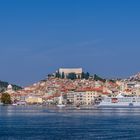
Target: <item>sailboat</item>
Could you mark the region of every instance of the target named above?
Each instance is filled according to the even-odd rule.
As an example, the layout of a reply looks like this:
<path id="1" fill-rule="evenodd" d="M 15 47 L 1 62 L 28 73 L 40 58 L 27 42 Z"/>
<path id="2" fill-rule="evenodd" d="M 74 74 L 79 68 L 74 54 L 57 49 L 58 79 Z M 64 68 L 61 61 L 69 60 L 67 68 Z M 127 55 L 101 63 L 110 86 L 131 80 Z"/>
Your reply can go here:
<path id="1" fill-rule="evenodd" d="M 63 100 L 62 93 L 60 97 L 59 96 L 59 101 L 57 107 L 62 108 L 66 106 L 63 104 Z"/>

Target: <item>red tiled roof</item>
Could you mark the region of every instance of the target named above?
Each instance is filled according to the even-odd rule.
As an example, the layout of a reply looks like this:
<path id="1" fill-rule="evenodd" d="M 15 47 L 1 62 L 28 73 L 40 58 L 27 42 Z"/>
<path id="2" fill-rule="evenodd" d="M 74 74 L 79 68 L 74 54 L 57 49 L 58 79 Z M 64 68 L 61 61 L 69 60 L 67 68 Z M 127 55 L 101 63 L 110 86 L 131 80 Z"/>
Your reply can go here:
<path id="1" fill-rule="evenodd" d="M 106 95 L 110 94 L 107 92 L 102 92 L 102 94 Z"/>
<path id="2" fill-rule="evenodd" d="M 92 88 L 94 87 L 87 87 L 85 88 L 78 89 L 75 91 L 80 92 L 84 92 L 93 91 L 102 92 L 103 91 L 103 87 L 94 88 L 96 87 Z"/>

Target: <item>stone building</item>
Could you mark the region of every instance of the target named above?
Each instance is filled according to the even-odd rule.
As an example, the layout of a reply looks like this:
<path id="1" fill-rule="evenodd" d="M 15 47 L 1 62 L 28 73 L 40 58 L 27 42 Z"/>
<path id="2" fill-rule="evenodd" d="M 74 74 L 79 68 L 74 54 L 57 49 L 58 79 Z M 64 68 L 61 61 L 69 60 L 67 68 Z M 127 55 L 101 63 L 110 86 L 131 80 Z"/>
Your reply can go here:
<path id="1" fill-rule="evenodd" d="M 65 79 L 70 73 L 75 73 L 77 77 L 81 77 L 82 72 L 83 72 L 82 68 L 61 68 L 58 70 L 61 76 L 64 72 Z"/>

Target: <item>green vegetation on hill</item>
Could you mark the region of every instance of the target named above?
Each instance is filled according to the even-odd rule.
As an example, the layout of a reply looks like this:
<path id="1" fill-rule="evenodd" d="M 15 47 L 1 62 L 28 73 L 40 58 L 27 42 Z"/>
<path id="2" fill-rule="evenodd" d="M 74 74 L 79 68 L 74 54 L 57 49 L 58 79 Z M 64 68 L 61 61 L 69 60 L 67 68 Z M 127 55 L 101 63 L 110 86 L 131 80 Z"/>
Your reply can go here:
<path id="1" fill-rule="evenodd" d="M 84 73 L 83 71 L 82 74 L 78 76 L 74 73 L 69 73 L 66 77 L 68 79 L 74 80 L 77 79 L 89 79 L 90 75 L 89 72 Z M 64 79 L 65 77 L 65 76 L 64 71 L 61 75 L 59 72 L 59 71 L 55 73 L 55 78 L 59 78 Z M 50 75 L 49 74 L 49 76 L 50 76 Z"/>
<path id="2" fill-rule="evenodd" d="M 10 84 L 8 82 L 0 81 L 0 92 L 3 92 L 8 88 L 6 87 Z M 22 89 L 22 87 L 12 84 L 13 90 L 18 90 Z"/>
<path id="3" fill-rule="evenodd" d="M 9 94 L 7 93 L 3 93 L 1 97 L 1 102 L 5 104 L 11 104 L 11 98 Z"/>
<path id="4" fill-rule="evenodd" d="M 99 76 L 95 74 L 94 77 L 95 82 L 96 81 L 100 81 L 105 82 L 107 80 L 105 79 L 104 79 Z"/>

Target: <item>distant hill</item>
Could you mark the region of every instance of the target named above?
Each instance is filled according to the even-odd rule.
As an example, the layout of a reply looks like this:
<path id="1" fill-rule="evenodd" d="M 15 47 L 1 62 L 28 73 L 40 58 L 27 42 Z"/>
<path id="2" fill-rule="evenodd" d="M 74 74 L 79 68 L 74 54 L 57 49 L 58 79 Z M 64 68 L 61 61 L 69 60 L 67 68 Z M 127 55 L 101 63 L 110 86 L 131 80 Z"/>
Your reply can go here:
<path id="1" fill-rule="evenodd" d="M 6 90 L 8 85 L 10 84 L 8 82 L 0 81 L 0 92 L 2 92 Z M 13 88 L 13 90 L 19 90 L 23 88 L 14 84 L 11 84 Z"/>
<path id="2" fill-rule="evenodd" d="M 130 81 L 140 81 L 140 72 L 134 75 L 129 78 Z"/>

